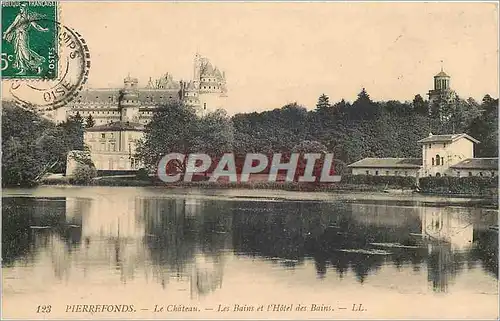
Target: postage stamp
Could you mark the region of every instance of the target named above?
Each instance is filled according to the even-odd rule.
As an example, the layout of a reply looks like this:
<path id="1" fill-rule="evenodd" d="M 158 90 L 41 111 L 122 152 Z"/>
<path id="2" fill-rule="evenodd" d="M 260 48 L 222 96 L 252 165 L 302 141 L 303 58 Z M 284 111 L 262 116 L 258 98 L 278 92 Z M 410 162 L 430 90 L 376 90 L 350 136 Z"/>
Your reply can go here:
<path id="1" fill-rule="evenodd" d="M 1 61 L 2 79 L 33 79 L 37 80 L 50 79 L 55 79 L 58 75 L 58 30 L 57 26 L 58 18 L 58 6 L 56 1 L 8 1 L 2 3 L 2 44 Z"/>

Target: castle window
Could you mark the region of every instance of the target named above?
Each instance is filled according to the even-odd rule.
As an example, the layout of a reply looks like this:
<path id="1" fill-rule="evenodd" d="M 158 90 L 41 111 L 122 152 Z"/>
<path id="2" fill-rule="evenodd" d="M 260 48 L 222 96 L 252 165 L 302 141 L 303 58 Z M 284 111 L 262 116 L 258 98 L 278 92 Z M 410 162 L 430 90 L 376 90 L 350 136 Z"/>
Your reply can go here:
<path id="1" fill-rule="evenodd" d="M 436 165 L 435 164 L 434 158 L 432 158 L 432 166 Z"/>
<path id="2" fill-rule="evenodd" d="M 483 176 L 483 172 L 479 172 L 479 176 L 483 177 L 481 176 Z"/>
<path id="3" fill-rule="evenodd" d="M 441 157 L 441 165 L 444 165 L 444 159 L 445 158 Z"/>
<path id="4" fill-rule="evenodd" d="M 469 172 L 468 174 L 469 176 L 473 176 L 472 172 Z"/>
<path id="5" fill-rule="evenodd" d="M 375 171 L 375 175 L 378 176 L 379 175 L 379 171 Z"/>
<path id="6" fill-rule="evenodd" d="M 429 143 L 428 148 L 431 148 L 432 146 L 432 144 L 430 144 Z"/>
<path id="7" fill-rule="evenodd" d="M 460 177 L 460 171 L 457 171 L 457 177 Z"/>
<path id="8" fill-rule="evenodd" d="M 440 162 L 441 158 L 438 153 L 436 156 L 436 166 L 440 166 Z"/>
<path id="9" fill-rule="evenodd" d="M 492 178 L 493 177 L 495 177 L 495 172 L 493 170 L 491 173 Z"/>
<path id="10" fill-rule="evenodd" d="M 101 135 L 101 139 L 102 137 L 104 140 L 105 136 L 105 133 L 102 133 Z"/>
<path id="11" fill-rule="evenodd" d="M 406 171 L 404 172 L 405 176 L 408 176 L 408 172 Z"/>
<path id="12" fill-rule="evenodd" d="M 386 176 L 389 176 L 389 173 L 391 172 L 387 171 L 386 172 Z"/>
<path id="13" fill-rule="evenodd" d="M 398 176 L 399 176 L 399 171 L 395 171 L 395 175 Z"/>

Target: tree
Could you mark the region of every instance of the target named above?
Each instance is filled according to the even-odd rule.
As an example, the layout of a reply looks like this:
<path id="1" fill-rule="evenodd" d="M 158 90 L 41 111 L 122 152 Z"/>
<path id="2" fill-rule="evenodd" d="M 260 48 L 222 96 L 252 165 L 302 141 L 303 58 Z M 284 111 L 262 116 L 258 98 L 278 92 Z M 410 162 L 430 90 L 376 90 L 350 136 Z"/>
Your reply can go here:
<path id="1" fill-rule="evenodd" d="M 197 152 L 193 148 L 197 140 L 195 135 L 198 125 L 198 120 L 194 108 L 185 105 L 179 102 L 170 102 L 160 107 L 153 115 L 152 119 L 145 127 L 144 138 L 138 143 L 136 157 L 142 161 L 148 169 L 154 169 L 162 157 L 169 153 L 177 153 L 186 154 L 192 152 Z"/>
<path id="2" fill-rule="evenodd" d="M 420 94 L 418 94 L 414 96 L 413 103 L 412 103 L 414 111 L 419 114 L 424 115 L 428 115 L 429 111 L 429 107 L 427 101 L 426 103 Z"/>
<path id="3" fill-rule="evenodd" d="M 85 128 L 86 126 L 86 128 L 90 128 L 94 126 L 95 126 L 95 122 L 92 116 L 93 115 L 89 115 L 86 120 Z"/>
<path id="4" fill-rule="evenodd" d="M 364 87 L 363 89 L 362 87 L 362 91 L 359 93 L 358 94 L 356 102 L 359 103 L 364 103 L 368 104 L 372 102 L 369 95 Z"/>
<path id="5" fill-rule="evenodd" d="M 292 152 L 297 153 L 304 153 L 302 154 L 309 153 L 326 153 L 327 151 L 327 147 L 321 143 L 317 141 L 303 140 L 305 141 L 302 141 L 298 144 L 293 147 Z"/>
<path id="6" fill-rule="evenodd" d="M 2 185 L 7 186 L 11 185 L 30 186 L 35 184 L 45 172 L 56 166 L 63 152 L 63 148 L 57 139 L 60 135 L 55 125 L 31 112 L 22 109 L 9 102 L 2 102 Z"/>
<path id="7" fill-rule="evenodd" d="M 193 150 L 199 153 L 204 153 L 212 155 L 220 155 L 226 152 L 231 152 L 233 147 L 234 135 L 234 131 L 232 123 L 226 112 L 220 109 L 213 112 L 209 113 L 197 120 L 197 124 L 194 135 L 194 143 L 192 149 Z"/>
<path id="8" fill-rule="evenodd" d="M 71 119 L 59 125 L 53 123 L 40 117 L 32 112 L 24 110 L 9 102 L 2 102 L 2 182 L 3 186 L 14 185 L 27 186 L 34 185 L 48 172 L 64 173 L 66 166 L 66 160 L 68 152 L 76 149 L 83 150 L 85 146 L 83 142 L 83 129 L 80 121 Z"/>
<path id="9" fill-rule="evenodd" d="M 468 133 L 480 141 L 480 142 L 476 147 L 476 157 L 498 157 L 498 99 L 493 99 L 490 95 L 486 95 L 480 107 L 483 113 L 471 121 L 466 131 Z"/>
<path id="10" fill-rule="evenodd" d="M 319 111 L 323 111 L 330 107 L 329 98 L 328 96 L 323 93 L 319 98 L 317 103 L 316 106 L 317 110 Z"/>

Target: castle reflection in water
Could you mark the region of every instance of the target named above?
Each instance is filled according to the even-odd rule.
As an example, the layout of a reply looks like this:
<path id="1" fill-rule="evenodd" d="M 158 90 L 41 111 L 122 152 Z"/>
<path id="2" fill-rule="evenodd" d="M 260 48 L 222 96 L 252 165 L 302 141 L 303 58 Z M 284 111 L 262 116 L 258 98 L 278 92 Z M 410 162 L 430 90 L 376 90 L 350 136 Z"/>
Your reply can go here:
<path id="1" fill-rule="evenodd" d="M 30 266 L 34 269 L 49 269 L 56 280 L 70 282 L 74 280 L 98 280 L 117 278 L 124 284 L 139 279 L 158 283 L 165 288 L 188 282 L 192 297 L 205 295 L 223 286 L 224 267 L 228 259 L 236 257 L 251 257 L 273 261 L 284 269 L 298 269 L 308 260 L 315 263 L 317 277 L 324 278 L 333 273 L 342 278 L 348 273 L 353 273 L 359 283 L 367 282 L 386 266 L 393 266 L 399 269 L 410 266 L 415 271 L 427 274 L 427 281 L 432 291 L 446 292 L 457 275 L 466 269 L 479 268 L 498 279 L 498 234 L 487 226 L 496 222 L 497 211 L 469 207 L 431 207 L 415 204 L 402 205 L 355 203 L 226 201 L 183 197 L 175 198 L 147 198 L 113 195 L 112 198 L 97 196 L 93 198 L 3 198 L 3 249 L 4 267 Z"/>

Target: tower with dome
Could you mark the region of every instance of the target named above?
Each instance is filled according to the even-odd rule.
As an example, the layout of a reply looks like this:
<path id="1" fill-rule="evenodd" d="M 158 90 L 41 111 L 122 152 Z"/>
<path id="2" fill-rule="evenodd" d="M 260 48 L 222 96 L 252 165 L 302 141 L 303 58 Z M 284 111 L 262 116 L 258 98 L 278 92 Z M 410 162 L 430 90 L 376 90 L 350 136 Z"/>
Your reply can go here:
<path id="1" fill-rule="evenodd" d="M 441 68 L 440 72 L 434 76 L 434 88 L 428 92 L 429 100 L 430 105 L 431 105 L 437 102 L 448 102 L 456 98 L 457 96 L 456 92 L 450 88 L 450 81 L 451 77 Z"/>

